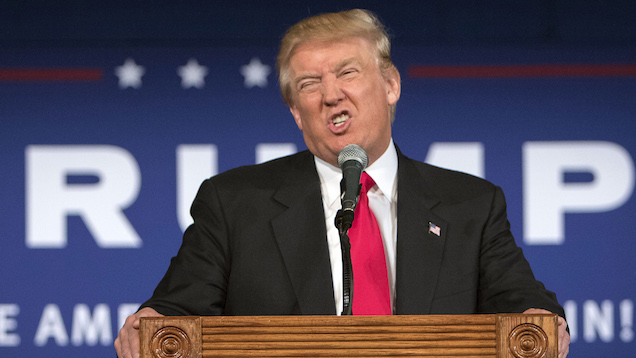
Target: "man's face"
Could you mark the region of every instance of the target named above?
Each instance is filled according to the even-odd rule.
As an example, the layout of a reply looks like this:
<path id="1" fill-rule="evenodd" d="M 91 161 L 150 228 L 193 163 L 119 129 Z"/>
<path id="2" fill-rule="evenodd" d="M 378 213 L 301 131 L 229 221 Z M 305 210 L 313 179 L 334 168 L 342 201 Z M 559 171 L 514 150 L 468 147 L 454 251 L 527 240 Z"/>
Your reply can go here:
<path id="1" fill-rule="evenodd" d="M 337 41 L 321 42 L 308 42 L 299 46 L 290 60 L 289 68 L 292 103 L 290 110 L 303 136 L 308 149 L 316 156 L 337 167 L 338 153 L 348 144 L 359 144 L 368 154 L 370 164 L 382 155 L 389 145 L 391 136 L 391 106 L 398 101 L 400 94 L 400 81 L 398 72 L 394 69 L 382 74 L 377 62 L 375 52 L 367 40 L 360 38 L 345 38 Z"/>

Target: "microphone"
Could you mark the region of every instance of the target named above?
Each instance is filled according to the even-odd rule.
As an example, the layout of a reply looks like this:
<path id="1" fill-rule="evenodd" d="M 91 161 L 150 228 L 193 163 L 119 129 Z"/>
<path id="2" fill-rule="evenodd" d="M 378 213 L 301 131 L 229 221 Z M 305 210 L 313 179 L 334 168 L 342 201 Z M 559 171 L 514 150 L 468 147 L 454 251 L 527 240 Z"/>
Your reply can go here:
<path id="1" fill-rule="evenodd" d="M 338 215 L 339 217 L 337 225 L 341 232 L 346 232 L 352 225 L 354 218 L 354 210 L 357 204 L 358 198 L 360 191 L 360 180 L 361 174 L 368 165 L 368 156 L 364 150 L 358 145 L 352 144 L 344 147 L 340 152 L 338 156 L 338 166 L 342 169 L 343 177 L 341 184 L 341 198 L 342 208 Z"/>

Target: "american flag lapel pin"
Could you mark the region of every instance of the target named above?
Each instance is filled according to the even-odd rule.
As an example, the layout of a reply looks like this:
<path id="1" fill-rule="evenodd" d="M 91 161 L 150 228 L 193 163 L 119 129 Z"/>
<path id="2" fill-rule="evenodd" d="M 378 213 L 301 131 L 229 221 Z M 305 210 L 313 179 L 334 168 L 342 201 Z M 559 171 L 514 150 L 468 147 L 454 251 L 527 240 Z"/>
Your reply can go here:
<path id="1" fill-rule="evenodd" d="M 429 228 L 428 232 L 433 234 L 439 237 L 440 235 L 441 237 L 441 228 L 431 222 L 429 222 Z"/>

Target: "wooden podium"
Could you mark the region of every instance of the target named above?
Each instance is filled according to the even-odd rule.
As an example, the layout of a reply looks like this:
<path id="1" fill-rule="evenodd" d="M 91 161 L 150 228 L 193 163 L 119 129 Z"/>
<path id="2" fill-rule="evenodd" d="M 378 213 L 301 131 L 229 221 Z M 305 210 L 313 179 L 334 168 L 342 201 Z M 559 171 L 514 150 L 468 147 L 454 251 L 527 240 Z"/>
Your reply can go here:
<path id="1" fill-rule="evenodd" d="M 557 315 L 493 314 L 487 315 L 370 316 L 213 316 L 162 317 L 142 318 L 140 326 L 141 358 L 251 357 L 442 357 L 557 358 Z"/>

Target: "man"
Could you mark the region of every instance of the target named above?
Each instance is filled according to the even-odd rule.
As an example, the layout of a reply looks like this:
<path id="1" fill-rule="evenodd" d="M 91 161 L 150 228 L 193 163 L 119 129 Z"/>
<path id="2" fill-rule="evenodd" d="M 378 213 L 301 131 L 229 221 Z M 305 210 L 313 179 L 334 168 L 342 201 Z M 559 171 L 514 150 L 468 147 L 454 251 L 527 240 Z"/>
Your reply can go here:
<path id="1" fill-rule="evenodd" d="M 140 317 L 161 315 L 222 315 L 335 314 L 342 311 L 342 263 L 338 233 L 333 223 L 339 203 L 341 173 L 337 163 L 338 154 L 348 144 L 358 144 L 368 153 L 369 167 L 365 170 L 375 183 L 368 193 L 369 206 L 377 219 L 386 255 L 391 311 L 395 314 L 457 314 L 511 312 L 545 313 L 549 311 L 564 315 L 554 295 L 534 278 L 527 262 L 510 233 L 502 191 L 486 181 L 467 175 L 433 167 L 404 157 L 392 142 L 391 127 L 401 90 L 400 75 L 390 59 L 390 44 L 382 24 L 370 13 L 362 10 L 320 15 L 301 21 L 288 30 L 281 44 L 277 65 L 282 94 L 309 150 L 264 164 L 234 169 L 203 182 L 192 207 L 193 225 L 185 232 L 181 249 L 151 299 L 135 314 L 128 318 L 115 343 L 120 357 L 138 357 L 138 326 Z M 570 342 L 563 317 L 559 321 L 559 358 L 567 355 Z"/>

